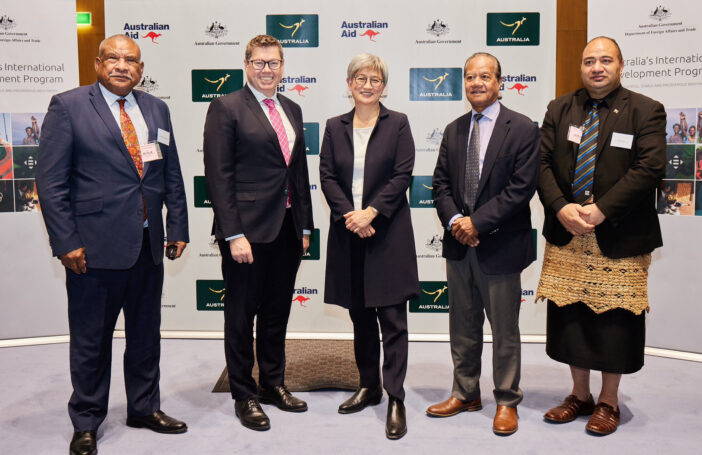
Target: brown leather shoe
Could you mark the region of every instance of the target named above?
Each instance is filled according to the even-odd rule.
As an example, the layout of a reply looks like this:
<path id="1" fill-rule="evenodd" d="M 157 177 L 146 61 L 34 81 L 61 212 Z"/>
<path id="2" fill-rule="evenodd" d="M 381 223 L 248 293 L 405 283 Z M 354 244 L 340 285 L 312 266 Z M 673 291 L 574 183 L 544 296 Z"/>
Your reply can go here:
<path id="1" fill-rule="evenodd" d="M 615 410 L 608 404 L 600 402 L 596 405 L 593 413 L 586 426 L 587 431 L 594 434 L 603 436 L 613 433 L 617 429 L 620 419 L 620 413 L 619 409 Z"/>
<path id="2" fill-rule="evenodd" d="M 510 407 L 502 405 L 498 405 L 494 419 L 493 426 L 493 433 L 500 435 L 509 435 L 515 433 L 518 428 L 518 416 L 516 407 Z"/>
<path id="3" fill-rule="evenodd" d="M 544 419 L 550 422 L 557 423 L 566 423 L 575 420 L 577 416 L 592 415 L 595 405 L 592 394 L 589 394 L 586 400 L 584 401 L 579 400 L 573 393 L 572 395 L 567 396 L 561 404 L 551 409 L 544 415 Z"/>
<path id="4" fill-rule="evenodd" d="M 481 399 L 479 398 L 468 402 L 464 402 L 452 396 L 449 399 L 437 404 L 430 406 L 426 411 L 427 415 L 434 417 L 447 417 L 455 415 L 463 411 L 471 412 L 481 410 L 482 408 Z"/>

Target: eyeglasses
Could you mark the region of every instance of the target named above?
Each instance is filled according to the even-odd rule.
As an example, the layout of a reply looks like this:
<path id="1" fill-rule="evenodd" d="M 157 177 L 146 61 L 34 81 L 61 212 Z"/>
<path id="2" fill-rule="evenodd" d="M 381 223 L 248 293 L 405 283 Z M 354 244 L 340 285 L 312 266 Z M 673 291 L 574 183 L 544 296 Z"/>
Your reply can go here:
<path id="1" fill-rule="evenodd" d="M 270 61 L 258 60 L 249 60 L 249 63 L 257 70 L 263 70 L 267 64 L 270 70 L 276 70 L 280 68 L 282 64 L 282 60 L 276 59 Z"/>
<path id="2" fill-rule="evenodd" d="M 357 86 L 361 87 L 365 86 L 369 80 L 372 88 L 376 88 L 380 87 L 383 83 L 383 80 L 376 78 L 370 78 L 370 79 L 364 75 L 358 75 L 353 77 L 354 80 Z"/>

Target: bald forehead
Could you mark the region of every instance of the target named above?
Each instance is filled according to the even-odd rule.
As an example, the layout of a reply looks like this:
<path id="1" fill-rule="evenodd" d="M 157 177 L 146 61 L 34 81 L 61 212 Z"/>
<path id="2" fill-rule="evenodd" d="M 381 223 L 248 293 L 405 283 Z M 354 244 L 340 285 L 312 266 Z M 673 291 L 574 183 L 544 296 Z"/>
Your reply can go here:
<path id="1" fill-rule="evenodd" d="M 100 43 L 98 53 L 99 57 L 103 56 L 106 49 L 109 48 L 126 48 L 133 52 L 136 52 L 140 58 L 140 49 L 137 43 L 131 38 L 125 35 L 118 34 L 107 38 Z"/>

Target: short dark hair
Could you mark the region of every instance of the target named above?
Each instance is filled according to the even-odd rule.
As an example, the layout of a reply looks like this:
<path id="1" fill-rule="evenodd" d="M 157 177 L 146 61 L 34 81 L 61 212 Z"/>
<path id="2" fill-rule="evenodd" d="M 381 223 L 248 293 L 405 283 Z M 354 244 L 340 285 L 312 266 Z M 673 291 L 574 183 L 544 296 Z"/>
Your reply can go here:
<path id="1" fill-rule="evenodd" d="M 588 41 L 588 42 L 585 47 L 591 43 L 596 40 L 601 39 L 609 40 L 610 42 L 614 44 L 617 50 L 617 56 L 620 63 L 621 63 L 623 62 L 623 58 L 621 50 L 619 45 L 616 40 L 610 37 L 606 36 L 597 36 Z"/>
<path id="2" fill-rule="evenodd" d="M 245 54 L 245 58 L 247 61 L 251 58 L 254 48 L 259 47 L 270 47 L 274 46 L 278 48 L 281 60 L 283 60 L 283 51 L 282 44 L 275 37 L 268 35 L 258 35 L 249 41 L 246 47 Z"/>
<path id="3" fill-rule="evenodd" d="M 477 52 L 468 57 L 464 65 L 464 76 L 465 78 L 465 73 L 468 65 L 471 60 L 475 58 L 480 56 L 492 58 L 495 63 L 495 75 L 496 79 L 501 79 L 501 65 L 498 59 L 493 55 L 489 53 L 485 52 Z"/>

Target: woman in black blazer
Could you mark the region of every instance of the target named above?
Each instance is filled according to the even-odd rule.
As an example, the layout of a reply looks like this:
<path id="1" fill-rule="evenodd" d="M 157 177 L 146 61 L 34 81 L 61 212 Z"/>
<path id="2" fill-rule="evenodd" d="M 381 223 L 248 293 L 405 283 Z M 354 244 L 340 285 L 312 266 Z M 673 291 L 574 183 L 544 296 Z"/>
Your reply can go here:
<path id="1" fill-rule="evenodd" d="M 407 116 L 387 109 L 379 102 L 387 82 L 387 67 L 382 58 L 368 54 L 360 54 L 353 58 L 347 70 L 347 83 L 356 106 L 352 111 L 327 121 L 320 157 L 321 186 L 331 211 L 325 281 L 325 302 L 342 306 L 349 310 L 354 329 L 354 350 L 360 377 L 359 389 L 338 408 L 341 414 L 357 412 L 381 401 L 379 322 L 383 337 L 383 385 L 389 396 L 386 430 L 387 438 L 400 439 L 406 432 L 403 384 L 407 368 L 408 337 L 407 326 L 407 299 L 418 296 L 419 288 L 415 247 L 409 207 L 406 194 L 413 168 L 415 151 Z"/>

